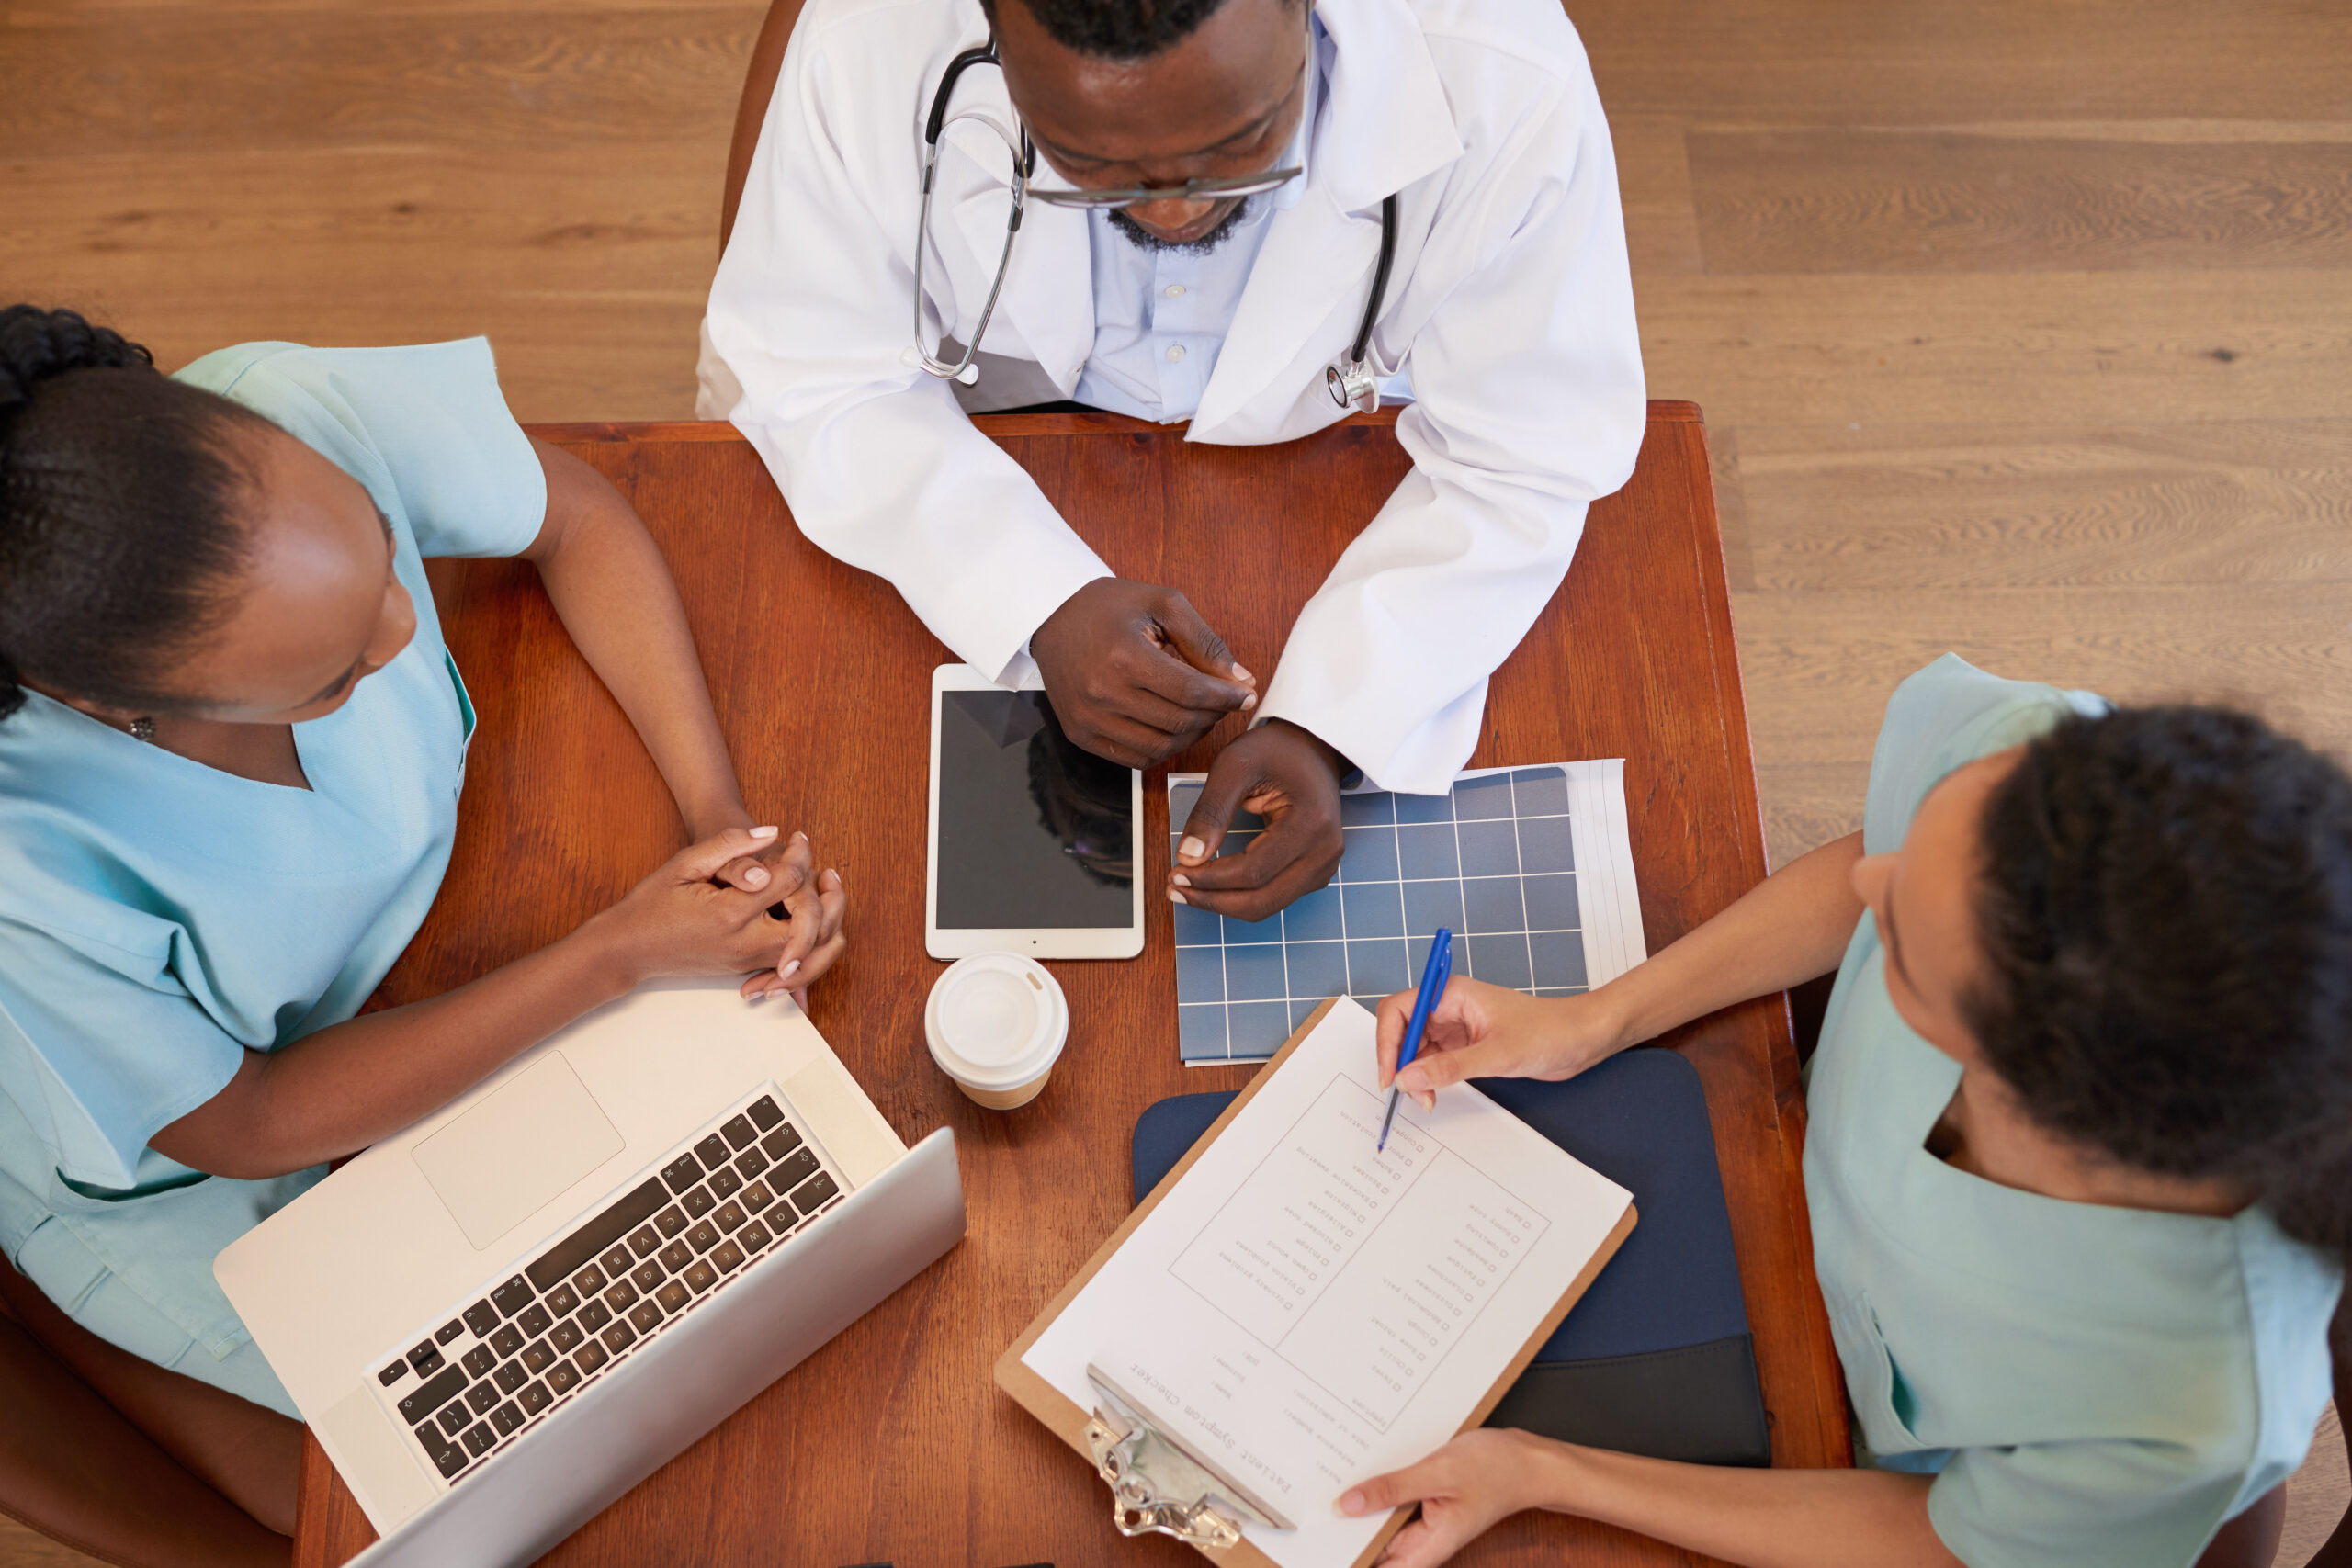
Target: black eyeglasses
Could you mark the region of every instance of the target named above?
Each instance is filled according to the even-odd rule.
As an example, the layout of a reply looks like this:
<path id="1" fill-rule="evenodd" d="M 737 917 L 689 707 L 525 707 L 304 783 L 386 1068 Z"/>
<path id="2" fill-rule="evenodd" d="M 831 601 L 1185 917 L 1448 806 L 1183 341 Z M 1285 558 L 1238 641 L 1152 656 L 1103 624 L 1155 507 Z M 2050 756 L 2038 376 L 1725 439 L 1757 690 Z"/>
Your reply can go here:
<path id="1" fill-rule="evenodd" d="M 1194 178 L 1178 186 L 1080 189 L 1048 189 L 1031 185 L 1026 193 L 1029 199 L 1052 206 L 1090 210 L 1117 209 L 1150 202 L 1217 200 L 1265 194 L 1280 188 L 1303 174 L 1302 167 L 1290 167 L 1251 175 Z"/>

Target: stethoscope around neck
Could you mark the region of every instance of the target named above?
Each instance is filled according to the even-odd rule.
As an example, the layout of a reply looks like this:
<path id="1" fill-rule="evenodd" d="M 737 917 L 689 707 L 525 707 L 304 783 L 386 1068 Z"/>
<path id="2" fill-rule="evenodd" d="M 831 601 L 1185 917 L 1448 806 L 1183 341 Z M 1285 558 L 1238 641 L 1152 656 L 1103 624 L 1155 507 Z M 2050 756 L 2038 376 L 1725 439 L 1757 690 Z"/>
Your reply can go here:
<path id="1" fill-rule="evenodd" d="M 1034 145 L 1016 116 L 1011 128 L 981 109 L 950 113 L 951 96 L 960 77 L 971 65 L 1001 65 L 992 36 L 988 42 L 953 56 L 944 73 L 924 122 L 925 155 L 914 266 L 913 304 L 913 345 L 909 356 L 928 374 L 968 387 L 978 379 L 978 352 L 1001 298 L 1024 209 L 1036 156 Z M 924 345 L 923 274 L 941 137 L 947 126 L 960 120 L 977 121 L 1004 141 L 1012 156 L 1011 202 L 1004 244 L 978 322 L 960 358 L 951 362 L 935 355 Z M 1377 378 L 1367 359 L 1370 340 L 1391 277 L 1396 239 L 1397 198 L 1392 194 L 1382 199 L 1382 238 L 1371 288 L 1347 356 L 1326 367 L 1326 387 L 1339 407 L 1370 412 L 1380 407 Z"/>

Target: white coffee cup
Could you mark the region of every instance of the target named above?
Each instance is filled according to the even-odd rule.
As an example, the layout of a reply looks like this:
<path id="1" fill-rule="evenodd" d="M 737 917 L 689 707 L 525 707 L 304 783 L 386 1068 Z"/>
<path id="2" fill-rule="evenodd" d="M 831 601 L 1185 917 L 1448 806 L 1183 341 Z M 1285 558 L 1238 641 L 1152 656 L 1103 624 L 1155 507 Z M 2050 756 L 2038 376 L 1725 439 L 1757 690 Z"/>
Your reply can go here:
<path id="1" fill-rule="evenodd" d="M 975 1102 L 994 1109 L 1012 1109 L 1028 1102 L 1043 1090 L 1067 1040 L 1069 1018 L 1066 998 L 1053 976 L 1035 961 L 1017 953 L 1000 952 L 970 955 L 955 963 L 935 982 L 927 999 L 923 1023 L 933 1062 Z"/>

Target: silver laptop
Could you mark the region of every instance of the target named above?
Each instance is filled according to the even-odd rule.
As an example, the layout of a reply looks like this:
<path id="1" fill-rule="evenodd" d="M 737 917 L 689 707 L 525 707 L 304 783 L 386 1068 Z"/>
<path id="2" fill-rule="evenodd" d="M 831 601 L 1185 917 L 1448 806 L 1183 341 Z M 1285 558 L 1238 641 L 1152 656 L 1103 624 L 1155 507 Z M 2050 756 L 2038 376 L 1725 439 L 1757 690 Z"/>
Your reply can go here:
<path id="1" fill-rule="evenodd" d="M 965 1230 L 962 1189 L 950 1130 L 907 1148 L 797 1008 L 786 999 L 745 1004 L 731 981 L 656 983 L 589 1015 L 437 1113 L 367 1151 L 220 1254 L 215 1276 L 382 1540 L 356 1562 L 371 1567 L 499 1568 L 534 1559 L 701 1436 L 955 1245 Z"/>

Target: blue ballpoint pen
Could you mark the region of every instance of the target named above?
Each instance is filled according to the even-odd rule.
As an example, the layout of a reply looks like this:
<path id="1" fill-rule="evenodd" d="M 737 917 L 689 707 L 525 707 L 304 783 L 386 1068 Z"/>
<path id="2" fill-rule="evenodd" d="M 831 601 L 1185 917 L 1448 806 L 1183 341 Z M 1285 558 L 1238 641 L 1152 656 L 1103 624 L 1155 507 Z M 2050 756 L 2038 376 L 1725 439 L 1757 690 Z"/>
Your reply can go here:
<path id="1" fill-rule="evenodd" d="M 1415 1059 L 1423 1038 L 1428 1021 L 1451 976 L 1451 931 L 1441 926 L 1436 931 L 1417 993 L 1415 1004 L 1401 1043 L 1396 1071 L 1398 1075 Z M 1392 1086 L 1374 1153 L 1384 1152 L 1398 1103 L 1400 1089 L 1392 1077 Z"/>

